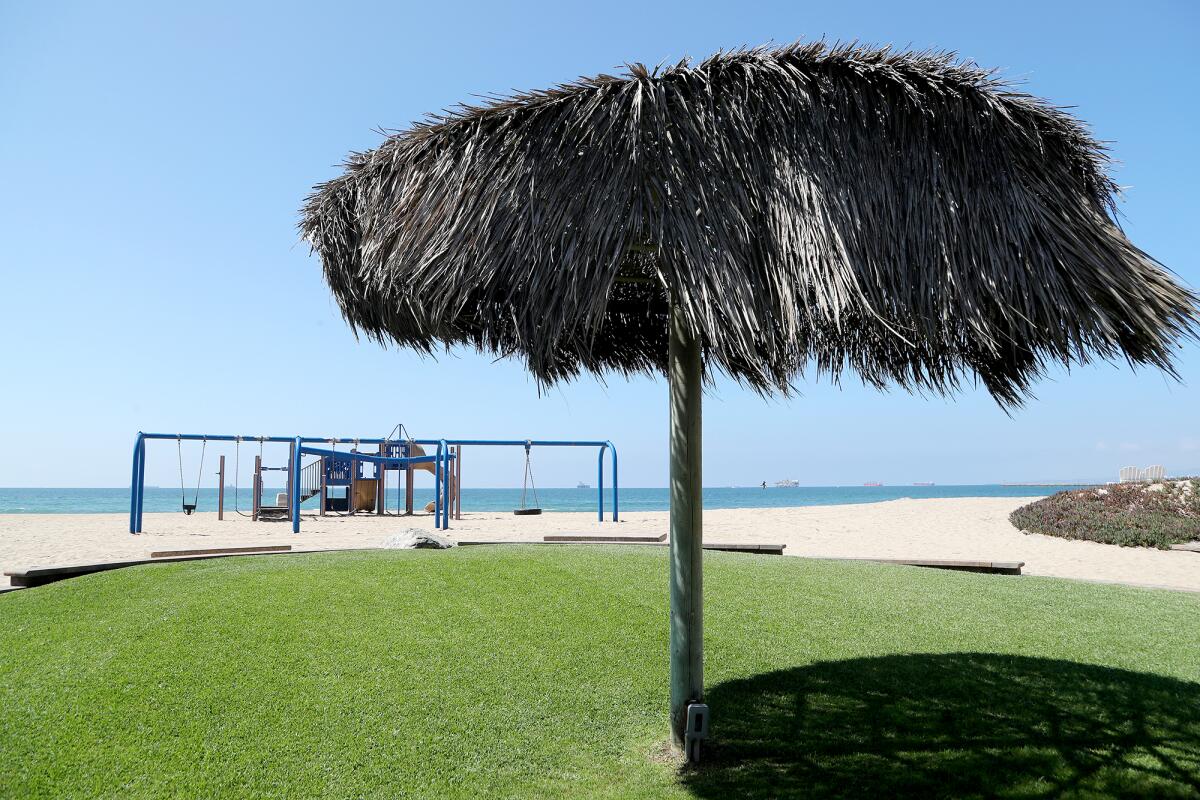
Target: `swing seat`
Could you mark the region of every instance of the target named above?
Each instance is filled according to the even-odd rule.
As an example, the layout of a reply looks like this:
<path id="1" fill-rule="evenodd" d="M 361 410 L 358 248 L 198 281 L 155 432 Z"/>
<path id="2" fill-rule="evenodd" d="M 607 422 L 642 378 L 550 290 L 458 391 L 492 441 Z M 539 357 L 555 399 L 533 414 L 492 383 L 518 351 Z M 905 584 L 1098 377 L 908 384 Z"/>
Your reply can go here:
<path id="1" fill-rule="evenodd" d="M 542 514 L 542 508 L 523 508 L 521 509 L 514 509 L 513 514 L 518 516 L 537 515 Z"/>
<path id="2" fill-rule="evenodd" d="M 207 444 L 207 438 L 203 439 L 196 486 L 192 504 L 186 503 L 186 490 L 183 475 L 182 450 L 182 435 L 177 440 L 177 452 L 179 467 L 181 503 L 182 509 L 186 516 L 192 515 L 197 509 L 200 482 L 203 475 L 204 460 Z"/>

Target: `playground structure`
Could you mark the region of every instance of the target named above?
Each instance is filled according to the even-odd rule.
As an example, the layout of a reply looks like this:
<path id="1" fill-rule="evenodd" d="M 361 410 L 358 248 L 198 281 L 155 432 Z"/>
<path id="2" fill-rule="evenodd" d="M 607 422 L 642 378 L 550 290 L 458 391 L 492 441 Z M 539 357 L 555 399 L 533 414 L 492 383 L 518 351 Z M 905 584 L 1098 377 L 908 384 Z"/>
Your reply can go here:
<path id="1" fill-rule="evenodd" d="M 449 529 L 451 516 L 461 520 L 461 465 L 464 446 L 524 447 L 525 451 L 525 487 L 533 482 L 529 456 L 534 447 L 597 447 L 597 512 L 599 521 L 604 521 L 604 455 L 610 452 L 612 476 L 612 522 L 619 520 L 618 455 L 612 441 L 442 439 L 252 436 L 217 434 L 171 434 L 138 432 L 134 446 L 131 477 L 130 534 L 142 532 L 147 441 L 175 440 L 178 455 L 182 512 L 190 516 L 197 508 L 205 454 L 209 442 L 235 442 L 235 511 L 254 520 L 290 519 L 293 531 L 299 533 L 301 503 L 319 495 L 317 514 L 389 513 L 386 507 L 388 473 L 394 471 L 404 476 L 404 515 L 413 515 L 414 471 L 429 471 L 434 479 L 433 511 L 436 529 Z M 237 498 L 241 443 L 259 443 L 251 486 L 252 502 L 248 515 L 240 511 Z M 192 502 L 188 503 L 182 456 L 184 442 L 201 442 L 200 464 Z M 273 504 L 263 504 L 264 472 L 283 472 L 286 487 Z M 265 443 L 288 444 L 288 459 L 284 466 L 264 465 L 262 448 Z M 217 518 L 224 520 L 226 476 L 224 455 L 219 456 Z M 523 487 L 521 507 L 514 514 L 540 513 L 540 509 L 526 507 Z M 352 444 L 351 450 L 337 451 L 338 444 Z M 425 447 L 436 448 L 433 455 L 426 454 Z M 363 446 L 373 447 L 376 452 L 363 452 Z M 305 456 L 313 457 L 306 465 Z"/>

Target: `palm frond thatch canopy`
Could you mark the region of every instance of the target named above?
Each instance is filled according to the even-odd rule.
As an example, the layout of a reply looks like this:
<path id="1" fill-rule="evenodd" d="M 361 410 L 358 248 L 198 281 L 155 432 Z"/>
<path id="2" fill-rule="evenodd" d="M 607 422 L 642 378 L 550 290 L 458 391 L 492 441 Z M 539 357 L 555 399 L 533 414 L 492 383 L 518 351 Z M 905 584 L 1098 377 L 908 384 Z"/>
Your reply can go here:
<path id="1" fill-rule="evenodd" d="M 737 51 L 654 71 L 633 64 L 624 76 L 601 76 L 435 116 L 348 160 L 344 175 L 318 187 L 303 209 L 302 231 L 322 259 L 326 277 L 350 325 L 367 336 L 423 350 L 459 343 L 522 359 L 544 383 L 588 372 L 663 372 L 667 353 L 667 291 L 702 346 L 704 362 L 762 391 L 786 391 L 807 365 L 836 378 L 851 369 L 869 383 L 945 393 L 976 374 L 1002 404 L 1017 404 L 1046 365 L 1119 357 L 1171 371 L 1172 349 L 1196 330 L 1196 299 L 1115 225 L 1105 150 L 1073 117 L 1039 99 L 1014 91 L 985 70 L 945 55 L 816 43 Z"/>

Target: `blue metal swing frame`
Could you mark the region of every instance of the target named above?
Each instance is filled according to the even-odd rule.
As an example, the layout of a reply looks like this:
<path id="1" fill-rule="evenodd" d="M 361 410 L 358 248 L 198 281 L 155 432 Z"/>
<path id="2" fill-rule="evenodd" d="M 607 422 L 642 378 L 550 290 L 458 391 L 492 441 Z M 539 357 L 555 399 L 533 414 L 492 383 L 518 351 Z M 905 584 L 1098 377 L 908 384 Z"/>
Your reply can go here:
<path id="1" fill-rule="evenodd" d="M 300 466 L 303 454 L 354 460 L 356 471 L 363 462 L 379 464 L 386 467 L 401 468 L 416 464 L 433 463 L 435 467 L 435 529 L 449 530 L 449 468 L 456 455 L 449 450 L 453 446 L 585 447 L 598 447 L 597 478 L 597 512 L 599 521 L 604 522 L 604 457 L 606 452 L 611 453 L 612 487 L 612 521 L 619 521 L 618 459 L 616 446 L 609 440 L 539 440 L 423 439 L 403 440 L 372 438 L 249 436 L 214 434 L 180 434 L 148 433 L 138 431 L 133 452 L 131 477 L 130 534 L 141 533 L 144 504 L 146 448 L 147 440 L 255 442 L 288 443 L 294 445 L 291 466 L 291 493 L 289 505 L 294 533 L 299 533 Z M 383 456 L 324 449 L 316 446 L 321 443 L 387 444 L 387 454 Z M 410 457 L 397 454 L 407 452 L 407 441 L 437 447 L 436 455 Z"/>

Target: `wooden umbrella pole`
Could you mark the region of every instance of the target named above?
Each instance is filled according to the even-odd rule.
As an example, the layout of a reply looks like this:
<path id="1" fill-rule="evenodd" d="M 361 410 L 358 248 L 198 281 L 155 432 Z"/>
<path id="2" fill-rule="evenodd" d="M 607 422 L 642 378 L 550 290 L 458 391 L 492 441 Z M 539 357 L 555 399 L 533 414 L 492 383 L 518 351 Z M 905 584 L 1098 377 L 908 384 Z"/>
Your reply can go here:
<path id="1" fill-rule="evenodd" d="M 702 357 L 700 344 L 676 306 L 672 302 L 669 322 L 670 470 L 670 708 L 673 739 L 677 747 L 683 748 L 688 704 L 703 701 L 702 524 L 701 394 L 702 390 Z"/>

